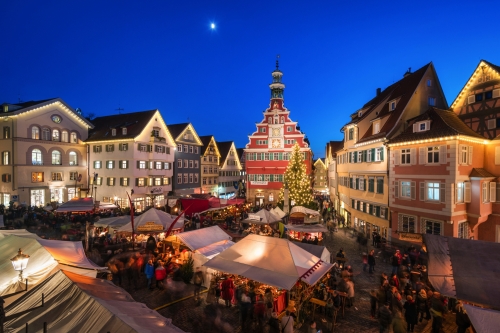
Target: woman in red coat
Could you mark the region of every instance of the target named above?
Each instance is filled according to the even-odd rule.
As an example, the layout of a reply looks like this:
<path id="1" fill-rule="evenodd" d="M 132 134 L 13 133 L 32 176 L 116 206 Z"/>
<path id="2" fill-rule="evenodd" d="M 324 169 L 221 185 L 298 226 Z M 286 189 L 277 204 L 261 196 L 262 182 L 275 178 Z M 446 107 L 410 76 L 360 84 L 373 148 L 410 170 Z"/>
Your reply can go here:
<path id="1" fill-rule="evenodd" d="M 234 291 L 234 285 L 233 281 L 229 275 L 222 283 L 221 286 L 221 296 L 222 298 L 225 302 L 226 307 L 230 307 L 231 305 L 231 301 L 233 297 Z"/>

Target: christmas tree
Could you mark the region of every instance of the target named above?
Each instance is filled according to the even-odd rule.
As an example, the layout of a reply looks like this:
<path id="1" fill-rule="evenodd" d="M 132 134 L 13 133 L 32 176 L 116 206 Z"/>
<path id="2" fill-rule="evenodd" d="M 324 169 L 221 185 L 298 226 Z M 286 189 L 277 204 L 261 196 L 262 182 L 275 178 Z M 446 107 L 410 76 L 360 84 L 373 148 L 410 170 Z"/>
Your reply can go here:
<path id="1" fill-rule="evenodd" d="M 304 161 L 303 155 L 300 151 L 300 146 L 296 143 L 294 144 L 287 168 L 284 175 L 284 185 L 280 191 L 279 198 L 280 202 L 284 200 L 284 189 L 285 183 L 288 187 L 289 191 L 289 200 L 294 202 L 294 205 L 306 206 L 313 200 L 311 184 L 309 176 L 306 172 L 306 165 Z"/>

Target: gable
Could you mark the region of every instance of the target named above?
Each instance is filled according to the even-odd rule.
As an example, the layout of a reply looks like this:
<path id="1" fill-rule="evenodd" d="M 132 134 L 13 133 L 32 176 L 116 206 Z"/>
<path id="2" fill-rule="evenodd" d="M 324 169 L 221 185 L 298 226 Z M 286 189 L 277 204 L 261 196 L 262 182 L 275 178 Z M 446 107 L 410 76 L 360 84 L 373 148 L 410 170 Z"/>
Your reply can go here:
<path id="1" fill-rule="evenodd" d="M 203 146 L 203 144 L 195 130 L 192 124 L 188 124 L 175 139 L 175 142 L 180 143 L 192 144 L 196 145 Z"/>

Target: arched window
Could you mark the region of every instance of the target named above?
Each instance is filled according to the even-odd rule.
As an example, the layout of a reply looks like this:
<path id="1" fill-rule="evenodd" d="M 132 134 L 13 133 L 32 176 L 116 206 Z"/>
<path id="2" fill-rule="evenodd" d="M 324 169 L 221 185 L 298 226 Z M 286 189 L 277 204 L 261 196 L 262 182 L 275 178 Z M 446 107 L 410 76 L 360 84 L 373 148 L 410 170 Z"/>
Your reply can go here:
<path id="1" fill-rule="evenodd" d="M 60 141 L 60 134 L 59 130 L 55 129 L 54 129 L 52 133 L 52 141 Z"/>
<path id="2" fill-rule="evenodd" d="M 268 119 L 268 123 L 271 124 L 272 124 L 273 120 L 272 122 L 272 117 L 269 117 Z"/>
<path id="3" fill-rule="evenodd" d="M 41 165 L 43 164 L 42 155 L 41 151 L 38 149 L 33 149 L 32 152 L 32 164 L 35 165 Z"/>
<path id="4" fill-rule="evenodd" d="M 61 141 L 64 142 L 69 142 L 69 139 L 68 132 L 64 130 L 63 132 L 62 130 L 61 137 Z"/>
<path id="5" fill-rule="evenodd" d="M 284 116 L 281 116 L 280 121 L 281 124 L 284 124 Z"/>
<path id="6" fill-rule="evenodd" d="M 49 141 L 50 139 L 50 129 L 46 128 L 43 128 L 42 131 L 42 140 L 44 140 Z"/>
<path id="7" fill-rule="evenodd" d="M 39 127 L 35 126 L 33 127 L 32 128 L 32 139 L 39 140 L 40 138 L 40 131 Z"/>
<path id="8" fill-rule="evenodd" d="M 56 150 L 52 152 L 52 165 L 61 165 L 61 153 L 58 151 Z"/>
<path id="9" fill-rule="evenodd" d="M 76 132 L 72 132 L 71 135 L 71 143 L 78 143 L 77 133 Z"/>
<path id="10" fill-rule="evenodd" d="M 279 121 L 278 116 L 275 116 L 274 120 L 274 124 L 278 124 L 278 119 Z"/>
<path id="11" fill-rule="evenodd" d="M 78 158 L 76 153 L 74 152 L 70 152 L 69 155 L 69 165 L 78 165 Z"/>

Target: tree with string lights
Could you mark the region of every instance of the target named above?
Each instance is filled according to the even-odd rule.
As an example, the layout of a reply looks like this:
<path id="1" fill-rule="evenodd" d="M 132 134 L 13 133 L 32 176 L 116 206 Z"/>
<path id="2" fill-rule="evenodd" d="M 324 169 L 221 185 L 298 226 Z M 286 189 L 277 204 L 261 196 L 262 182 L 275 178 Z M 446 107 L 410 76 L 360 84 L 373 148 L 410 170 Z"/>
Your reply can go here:
<path id="1" fill-rule="evenodd" d="M 284 202 L 284 192 L 285 186 L 288 186 L 289 192 L 289 200 L 294 202 L 294 205 L 304 206 L 308 206 L 313 200 L 311 182 L 308 174 L 307 173 L 306 166 L 303 155 L 300 151 L 300 147 L 296 142 L 289 159 L 288 165 L 284 175 L 284 185 L 281 189 L 279 195 L 279 201 Z"/>

